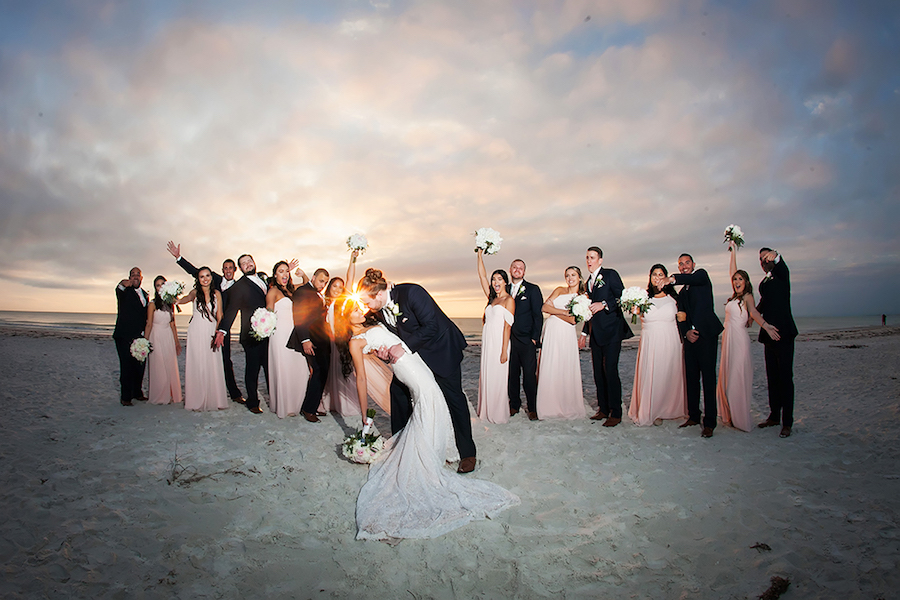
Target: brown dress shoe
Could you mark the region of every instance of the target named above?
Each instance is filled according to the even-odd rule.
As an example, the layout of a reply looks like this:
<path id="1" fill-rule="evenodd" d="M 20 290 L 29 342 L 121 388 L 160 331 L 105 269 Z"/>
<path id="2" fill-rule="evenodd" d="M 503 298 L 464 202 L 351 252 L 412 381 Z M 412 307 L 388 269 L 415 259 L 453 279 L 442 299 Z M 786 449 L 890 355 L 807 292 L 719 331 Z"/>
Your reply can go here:
<path id="1" fill-rule="evenodd" d="M 608 418 L 608 415 L 600 410 L 598 410 L 594 415 L 589 418 L 592 420 L 603 420 Z"/>
<path id="2" fill-rule="evenodd" d="M 679 425 L 679 428 L 683 428 L 698 425 L 700 424 L 690 419 L 687 419 L 683 424 Z"/>
<path id="3" fill-rule="evenodd" d="M 703 428 L 701 432 L 701 437 L 704 438 L 709 438 L 713 437 L 713 428 L 707 427 L 703 427 Z"/>
<path id="4" fill-rule="evenodd" d="M 516 415 L 519 411 L 519 409 L 514 409 L 510 408 L 510 415 L 511 417 Z"/>
<path id="5" fill-rule="evenodd" d="M 244 405 L 246 404 L 246 400 L 243 397 L 239 396 L 237 397 L 232 399 L 233 402 Z"/>
<path id="6" fill-rule="evenodd" d="M 791 433 L 791 428 L 786 426 L 784 427 L 783 427 L 779 435 L 781 438 L 785 438 L 790 437 Z"/>
<path id="7" fill-rule="evenodd" d="M 121 405 L 124 406 L 133 406 L 133 404 L 131 400 L 123 400 L 125 401 L 120 401 Z"/>
<path id="8" fill-rule="evenodd" d="M 256 407 L 248 407 L 248 411 L 254 414 L 260 414 L 264 413 L 261 407 L 257 405 Z"/>
<path id="9" fill-rule="evenodd" d="M 602 425 L 602 426 L 607 427 L 614 427 L 621 423 L 621 418 L 609 417 Z"/>
<path id="10" fill-rule="evenodd" d="M 323 411 L 316 411 L 316 415 L 319 416 L 326 416 L 327 413 Z"/>
<path id="11" fill-rule="evenodd" d="M 475 469 L 476 463 L 476 457 L 472 456 L 473 457 L 467 457 L 460 460 L 457 472 L 462 474 L 471 472 Z"/>
<path id="12" fill-rule="evenodd" d="M 528 415 L 529 420 L 534 421 L 538 420 L 538 416 L 536 412 L 535 412 L 532 411 L 527 413 Z"/>
<path id="13" fill-rule="evenodd" d="M 313 413 L 309 413 L 304 411 L 300 411 L 302 415 L 307 421 L 315 423 L 316 422 L 320 422 L 320 419 Z"/>
<path id="14" fill-rule="evenodd" d="M 779 425 L 779 422 L 767 418 L 766 420 L 758 424 L 759 429 L 760 428 L 764 428 L 771 427 Z"/>

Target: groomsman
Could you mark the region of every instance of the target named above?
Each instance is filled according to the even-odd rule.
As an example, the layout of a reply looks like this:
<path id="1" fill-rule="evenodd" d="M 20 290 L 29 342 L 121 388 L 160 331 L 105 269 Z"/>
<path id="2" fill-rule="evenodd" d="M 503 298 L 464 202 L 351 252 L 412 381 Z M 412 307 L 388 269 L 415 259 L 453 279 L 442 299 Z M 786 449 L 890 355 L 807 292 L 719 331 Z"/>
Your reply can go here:
<path id="1" fill-rule="evenodd" d="M 511 283 L 509 292 L 515 300 L 515 314 L 510 337 L 508 392 L 511 416 L 519 412 L 521 405 L 521 399 L 519 391 L 520 371 L 527 404 L 527 413 L 530 420 L 537 420 L 536 405 L 537 377 L 537 351 L 539 347 L 543 322 L 542 311 L 543 300 L 539 286 L 524 280 L 526 266 L 523 260 L 515 259 L 510 266 Z"/>
<path id="2" fill-rule="evenodd" d="M 760 428 L 782 425 L 780 437 L 790 437 L 793 420 L 794 392 L 793 372 L 794 344 L 798 331 L 792 315 L 790 296 L 790 279 L 789 270 L 784 260 L 775 250 L 763 247 L 759 253 L 760 265 L 766 274 L 759 286 L 760 300 L 757 308 L 767 322 L 775 326 L 781 338 L 775 342 L 765 330 L 760 330 L 759 341 L 763 343 L 769 396 L 770 414 L 766 420 L 759 424 Z"/>
<path id="3" fill-rule="evenodd" d="M 137 267 L 132 267 L 128 278 L 122 280 L 116 287 L 117 307 L 117 316 L 113 334 L 120 365 L 120 403 L 124 406 L 133 406 L 132 400 L 146 400 L 141 388 L 144 374 L 145 363 L 139 361 L 131 355 L 130 348 L 133 341 L 142 336 L 147 319 L 148 293 L 140 288 L 142 281 L 142 271 Z"/>
<path id="4" fill-rule="evenodd" d="M 598 412 L 590 418 L 594 420 L 606 419 L 602 426 L 614 427 L 620 423 L 622 418 L 621 382 L 618 370 L 618 364 L 622 341 L 635 336 L 624 318 L 619 302 L 625 286 L 616 270 L 601 268 L 604 253 L 598 246 L 591 246 L 586 253 L 586 265 L 590 274 L 586 288 L 591 301 L 590 309 L 593 316 L 585 325 L 579 340 L 579 348 L 583 348 L 590 344 L 594 377 L 598 400 Z"/>
<path id="5" fill-rule="evenodd" d="M 262 274 L 257 273 L 254 259 L 247 253 L 238 258 L 238 264 L 243 276 L 229 288 L 229 300 L 223 314 L 215 339 L 215 345 L 221 347 L 224 342 L 224 337 L 229 331 L 239 311 L 241 315 L 240 342 L 245 354 L 245 384 L 247 392 L 246 407 L 252 413 L 259 414 L 263 412 L 259 405 L 258 380 L 260 368 L 264 371 L 266 381 L 268 385 L 268 339 L 256 340 L 251 333 L 250 317 L 257 308 L 265 307 L 267 287 Z"/>
<path id="6" fill-rule="evenodd" d="M 318 408 L 321 402 L 328 375 L 331 358 L 331 345 L 326 318 L 326 310 L 323 291 L 329 280 L 329 272 L 323 268 L 319 268 L 315 272 L 311 280 L 294 291 L 292 298 L 294 328 L 287 343 L 287 347 L 306 355 L 311 372 L 301 410 L 303 417 L 310 422 L 320 422 L 319 416 L 325 413 L 318 413 Z"/>
<path id="7" fill-rule="evenodd" d="M 242 404 L 246 402 L 236 382 L 231 355 L 231 343 L 230 332 L 226 332 L 223 341 L 222 351 L 224 376 L 229 395 L 233 401 Z M 223 313 L 229 305 L 229 296 L 228 292 L 235 282 L 234 277 L 236 270 L 236 263 L 229 258 L 222 263 L 222 274 L 212 273 L 214 287 L 220 290 L 223 301 Z M 195 278 L 199 269 L 180 255 L 180 244 L 176 245 L 170 240 L 167 245 L 168 250 L 176 260 L 177 264 L 186 272 Z"/>
<path id="8" fill-rule="evenodd" d="M 678 326 L 682 337 L 688 412 L 688 419 L 679 428 L 701 424 L 700 400 L 701 376 L 704 402 L 701 437 L 712 438 L 717 419 L 716 380 L 716 366 L 718 337 L 724 328 L 714 311 L 712 282 L 704 268 L 696 269 L 691 254 L 684 253 L 678 259 L 679 274 L 669 277 L 669 283 L 683 286 L 678 297 Z"/>

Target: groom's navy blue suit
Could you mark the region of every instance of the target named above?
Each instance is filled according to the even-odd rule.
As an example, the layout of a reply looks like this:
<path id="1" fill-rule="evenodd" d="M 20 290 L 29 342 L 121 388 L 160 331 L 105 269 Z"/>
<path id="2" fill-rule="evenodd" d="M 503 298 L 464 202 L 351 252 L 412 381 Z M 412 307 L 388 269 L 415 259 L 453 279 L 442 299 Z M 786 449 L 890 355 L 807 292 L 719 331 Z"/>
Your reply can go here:
<path id="1" fill-rule="evenodd" d="M 622 341 L 634 336 L 623 315 L 618 302 L 625 287 L 617 271 L 600 267 L 599 276 L 589 293 L 591 303 L 606 302 L 606 308 L 594 314 L 585 326 L 583 332 L 589 336 L 595 385 L 597 390 L 598 410 L 612 418 L 622 419 L 622 388 L 618 368 L 618 364 Z"/>
<path id="2" fill-rule="evenodd" d="M 376 314 L 376 318 L 383 323 L 405 343 L 413 353 L 417 353 L 433 373 L 447 403 L 455 435 L 457 448 L 461 458 L 476 457 L 476 448 L 473 440 L 468 402 L 462 389 L 461 376 L 461 366 L 463 351 L 467 344 L 461 331 L 440 308 L 424 288 L 416 284 L 396 284 L 388 294 L 399 310 L 394 328 L 386 321 L 382 310 Z M 391 384 L 391 425 L 393 434 L 406 425 L 412 413 L 412 408 L 409 390 L 395 378 Z"/>
<path id="3" fill-rule="evenodd" d="M 268 339 L 257 340 L 251 335 L 252 328 L 250 322 L 251 317 L 255 310 L 266 305 L 266 292 L 245 274 L 232 285 L 229 291 L 229 301 L 218 327 L 220 331 L 229 332 L 238 312 L 241 313 L 240 341 L 245 353 L 245 383 L 247 392 L 246 405 L 248 409 L 254 409 L 259 407 L 258 382 L 260 367 L 264 372 L 267 385 L 269 380 L 268 371 Z"/>

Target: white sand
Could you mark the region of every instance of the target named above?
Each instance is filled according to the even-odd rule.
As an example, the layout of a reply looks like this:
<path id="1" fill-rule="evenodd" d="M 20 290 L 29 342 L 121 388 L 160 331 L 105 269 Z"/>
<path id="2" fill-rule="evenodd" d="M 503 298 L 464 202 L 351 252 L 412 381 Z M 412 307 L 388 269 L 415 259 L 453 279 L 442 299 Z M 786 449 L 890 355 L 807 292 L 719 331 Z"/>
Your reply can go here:
<path id="1" fill-rule="evenodd" d="M 900 485 L 898 467 L 900 329 L 885 329 L 801 336 L 796 355 L 797 408 L 793 437 L 782 441 L 776 428 L 744 433 L 720 426 L 711 440 L 700 439 L 699 428 L 678 429 L 676 422 L 640 429 L 627 422 L 611 430 L 589 420 L 530 422 L 520 414 L 507 425 L 474 426 L 480 461 L 474 475 L 501 484 L 519 495 L 523 503 L 492 521 L 476 522 L 435 540 L 405 540 L 396 545 L 355 541 L 354 506 L 367 467 L 345 463 L 335 447 L 356 424 L 329 416 L 320 425 L 267 413 L 256 417 L 237 405 L 223 412 L 195 414 L 173 406 L 120 407 L 117 394 L 117 360 L 112 339 L 66 339 L 0 331 L 0 394 L 4 411 L 0 441 L 0 506 L 2 511 L 0 597 L 163 598 L 662 598 L 757 598 L 774 574 L 792 579 L 786 598 L 890 598 L 900 586 Z M 767 416 L 762 348 L 755 343 L 754 419 Z M 474 400 L 477 388 L 478 348 L 464 362 L 465 389 Z M 635 355 L 633 343 L 621 355 L 625 398 L 629 398 Z M 582 354 L 586 396 L 596 406 L 587 353 Z M 172 486 L 167 483 L 177 449 L 178 465 L 186 469 Z M 243 356 L 238 350 L 234 360 L 242 378 Z M 750 549 L 757 541 L 772 551 Z"/>

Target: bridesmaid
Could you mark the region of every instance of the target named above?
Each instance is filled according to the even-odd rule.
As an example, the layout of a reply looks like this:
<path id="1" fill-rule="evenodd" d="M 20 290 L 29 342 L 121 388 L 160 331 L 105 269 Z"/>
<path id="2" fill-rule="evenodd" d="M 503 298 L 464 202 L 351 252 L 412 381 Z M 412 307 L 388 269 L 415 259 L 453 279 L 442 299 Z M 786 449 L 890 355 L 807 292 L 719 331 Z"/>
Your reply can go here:
<path id="1" fill-rule="evenodd" d="M 161 274 L 154 279 L 155 295 L 152 302 L 148 302 L 145 334 L 153 349 L 148 359 L 149 404 L 181 403 L 182 393 L 177 357 L 181 352 L 181 347 L 177 332 L 172 305 L 164 302 L 160 295 L 160 289 L 167 280 Z"/>
<path id="2" fill-rule="evenodd" d="M 543 304 L 542 311 L 550 316 L 544 323 L 539 361 L 539 378 L 536 402 L 539 419 L 553 418 L 578 419 L 586 417 L 584 404 L 578 343 L 578 334 L 575 317 L 571 316 L 567 308 L 568 303 L 578 295 L 585 293 L 584 281 L 580 269 L 576 266 L 569 266 L 564 273 L 566 286 L 557 287 Z"/>
<path id="3" fill-rule="evenodd" d="M 725 321 L 721 347 L 721 355 L 719 373 L 717 384 L 717 403 L 719 416 L 724 423 L 743 431 L 750 431 L 752 427 L 750 416 L 753 371 L 750 350 L 750 340 L 747 329 L 753 319 L 776 341 L 780 338 L 777 328 L 766 322 L 756 308 L 753 296 L 753 288 L 747 272 L 736 268 L 736 245 L 732 241 L 729 246 L 730 256 L 730 271 L 733 294 L 725 304 Z"/>
<path id="4" fill-rule="evenodd" d="M 641 426 L 661 424 L 663 419 L 683 419 L 687 413 L 682 344 L 676 321 L 677 306 L 676 301 L 677 295 L 673 286 L 665 283 L 668 273 L 663 264 L 656 264 L 651 268 L 647 292 L 653 307 L 641 316 L 642 324 L 631 402 L 628 414 L 635 424 Z"/>
<path id="5" fill-rule="evenodd" d="M 230 403 L 225 384 L 221 352 L 213 344 L 218 324 L 222 317 L 222 294 L 212 286 L 213 277 L 209 267 L 201 267 L 197 273 L 194 289 L 187 295 L 178 301 L 179 305 L 193 301 L 193 314 L 190 321 L 187 334 L 187 344 L 184 403 L 185 409 L 197 411 L 228 409 Z"/>
<path id="6" fill-rule="evenodd" d="M 477 249 L 477 269 L 483 290 L 489 301 L 484 313 L 483 325 L 478 405 L 477 415 L 483 420 L 493 423 L 506 423 L 509 419 L 508 380 L 508 357 L 511 326 L 514 320 L 515 301 L 508 293 L 509 278 L 506 272 L 500 269 L 494 271 L 489 282 L 483 260 L 483 249 Z"/>
<path id="7" fill-rule="evenodd" d="M 298 415 L 305 395 L 310 373 L 308 363 L 304 355 L 286 347 L 287 341 L 293 330 L 293 305 L 292 298 L 295 288 L 291 276 L 291 266 L 283 259 L 273 266 L 269 289 L 266 296 L 266 309 L 276 314 L 276 327 L 269 340 L 268 349 L 269 379 L 269 409 L 280 418 Z"/>
<path id="8" fill-rule="evenodd" d="M 346 378 L 342 372 L 340 356 L 335 341 L 335 320 L 334 315 L 336 300 L 347 291 L 345 283 L 354 281 L 356 261 L 359 252 L 353 249 L 345 280 L 334 276 L 328 283 L 324 291 L 325 302 L 327 307 L 326 320 L 328 324 L 332 347 L 331 352 L 331 361 L 328 377 L 319 410 L 323 414 L 330 411 L 343 416 L 356 416 L 362 414 L 357 396 L 355 376 L 352 372 Z"/>

